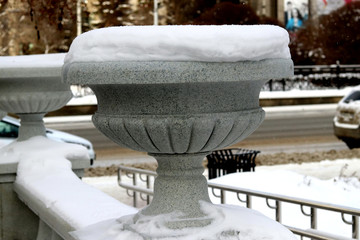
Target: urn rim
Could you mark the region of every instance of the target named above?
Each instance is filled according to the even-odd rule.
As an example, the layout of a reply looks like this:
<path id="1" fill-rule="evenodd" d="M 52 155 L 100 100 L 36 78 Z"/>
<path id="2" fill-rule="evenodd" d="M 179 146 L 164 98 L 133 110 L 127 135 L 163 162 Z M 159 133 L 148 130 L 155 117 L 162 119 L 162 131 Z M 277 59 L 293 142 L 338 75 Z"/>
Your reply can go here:
<path id="1" fill-rule="evenodd" d="M 71 84 L 99 85 L 116 84 L 160 84 L 212 82 L 263 81 L 267 81 L 271 79 L 279 79 L 293 76 L 294 65 L 291 59 L 264 59 L 266 60 L 254 61 L 228 62 L 202 62 L 188 61 L 184 62 L 170 61 L 131 61 L 101 62 L 77 62 L 65 64 L 62 69 L 62 78 L 63 82 Z"/>

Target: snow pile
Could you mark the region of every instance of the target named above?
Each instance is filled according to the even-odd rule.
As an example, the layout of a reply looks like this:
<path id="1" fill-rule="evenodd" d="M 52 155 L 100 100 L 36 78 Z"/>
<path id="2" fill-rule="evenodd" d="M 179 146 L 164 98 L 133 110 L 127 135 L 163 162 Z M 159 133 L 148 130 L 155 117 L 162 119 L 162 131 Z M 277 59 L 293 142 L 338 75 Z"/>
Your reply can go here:
<path id="1" fill-rule="evenodd" d="M 36 67 L 37 68 L 62 67 L 66 53 L 59 53 L 57 54 L 43 54 L 35 55 L 13 56 L 1 56 L 0 59 L 0 68 L 32 68 Z"/>
<path id="2" fill-rule="evenodd" d="M 232 240 L 243 239 L 241 240 L 280 239 L 285 240 L 296 239 L 291 232 L 278 223 L 265 217 L 261 214 L 253 210 L 241 207 L 226 205 L 215 205 L 205 202 L 201 202 L 202 211 L 207 214 L 209 218 L 213 219 L 212 223 L 204 227 L 200 228 L 170 229 L 166 227 L 166 223 L 176 220 L 181 219 L 181 213 L 173 213 L 156 216 L 147 216 L 141 215 L 135 224 L 133 223 L 132 216 L 125 216 L 117 220 L 111 220 L 96 224 L 71 234 L 78 240 L 97 240 L 101 239 L 112 240 L 128 239 L 137 240 L 143 240 L 145 236 L 151 236 L 151 239 L 178 240 L 216 240 L 220 239 L 227 240 Z M 141 234 L 135 233 L 133 230 Z"/>
<path id="3" fill-rule="evenodd" d="M 313 177 L 317 179 L 325 180 L 331 185 L 332 180 L 339 178 L 347 179 L 353 177 L 354 177 L 360 180 L 360 159 L 338 159 L 336 160 L 325 160 L 318 162 L 309 162 L 298 164 L 299 163 L 289 164 L 285 164 L 269 166 L 260 166 L 256 167 L 256 173 L 276 171 L 276 174 L 279 174 L 279 170 L 286 170 L 283 172 L 291 171 L 300 174 L 304 176 L 309 176 Z M 321 169 L 321 171 L 318 170 Z"/>
<path id="4" fill-rule="evenodd" d="M 60 142 L 55 142 L 50 140 L 45 137 L 41 136 L 37 136 L 32 138 L 27 141 L 15 141 L 5 146 L 0 149 L 0 155 L 1 163 L 16 163 L 22 161 L 32 161 L 32 159 L 39 159 L 44 158 L 43 160 L 50 158 L 51 160 L 58 159 L 70 159 L 89 160 L 89 156 L 88 152 L 86 148 L 80 145 L 76 144 L 68 144 Z M 70 165 L 72 164 L 67 161 Z"/>
<path id="5" fill-rule="evenodd" d="M 3 148 L 7 154 L 8 161 L 19 161 L 16 181 L 14 185 L 26 192 L 25 203 L 27 197 L 34 198 L 36 202 L 41 203 L 44 208 L 48 208 L 50 212 L 54 213 L 69 224 L 76 229 L 84 227 L 95 223 L 101 221 L 129 214 L 134 214 L 137 210 L 121 203 L 98 190 L 82 182 L 71 170 L 71 164 L 66 158 L 75 156 L 89 158 L 86 149 L 80 146 L 53 141 L 41 136 L 37 136 L 26 141 L 13 143 Z"/>
<path id="6" fill-rule="evenodd" d="M 132 26 L 112 27 L 99 29 L 87 32 L 77 37 L 73 42 L 65 59 L 65 63 L 82 62 L 123 61 L 192 61 L 215 62 L 233 62 L 249 60 L 259 60 L 277 58 L 290 59 L 290 52 L 288 47 L 289 41 L 289 37 L 286 30 L 277 26 L 265 25 L 254 25 L 250 26 L 238 25 L 208 26 L 193 26 Z"/>

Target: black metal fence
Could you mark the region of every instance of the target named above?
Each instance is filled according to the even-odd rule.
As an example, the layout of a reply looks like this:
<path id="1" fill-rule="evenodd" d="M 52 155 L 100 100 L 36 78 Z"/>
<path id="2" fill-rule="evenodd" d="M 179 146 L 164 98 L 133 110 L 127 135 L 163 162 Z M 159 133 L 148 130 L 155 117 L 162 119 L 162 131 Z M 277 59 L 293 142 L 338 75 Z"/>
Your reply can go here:
<path id="1" fill-rule="evenodd" d="M 264 91 L 286 91 L 294 89 L 305 90 L 326 89 L 330 89 L 341 88 L 345 86 L 354 86 L 360 84 L 360 65 L 342 65 L 338 63 L 331 65 L 310 65 L 294 66 L 294 77 L 288 79 L 270 80 L 263 88 Z"/>
<path id="2" fill-rule="evenodd" d="M 214 151 L 211 154 L 207 155 L 208 164 L 207 165 L 209 173 L 209 179 L 215 178 L 224 175 L 231 173 L 238 172 L 255 171 L 255 159 L 257 155 L 260 151 L 246 149 L 236 148 L 230 149 L 225 149 Z"/>

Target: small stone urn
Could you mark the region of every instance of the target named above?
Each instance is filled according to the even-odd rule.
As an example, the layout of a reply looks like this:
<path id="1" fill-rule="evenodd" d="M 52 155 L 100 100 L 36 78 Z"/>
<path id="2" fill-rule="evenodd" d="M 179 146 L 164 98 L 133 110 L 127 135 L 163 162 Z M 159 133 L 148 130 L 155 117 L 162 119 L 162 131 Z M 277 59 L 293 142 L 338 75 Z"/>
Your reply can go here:
<path id="1" fill-rule="evenodd" d="M 153 202 L 128 220 L 119 220 L 123 225 L 123 230 L 136 232 L 145 239 L 158 239 L 159 235 L 143 232 L 135 226 L 140 226 L 150 218 L 179 212 L 178 217 L 168 219 L 163 227 L 174 230 L 180 229 L 204 227 L 216 220 L 203 210 L 202 203 L 210 203 L 206 178 L 202 175 L 203 171 L 202 161 L 211 151 L 229 146 L 245 138 L 259 126 L 264 117 L 264 112 L 259 105 L 259 93 L 262 86 L 268 80 L 292 76 L 293 64 L 289 57 L 267 59 L 256 61 L 245 61 L 225 62 L 217 57 L 196 59 L 177 56 L 187 52 L 191 54 L 190 49 L 180 44 L 190 39 L 184 39 L 184 33 L 191 38 L 197 35 L 199 41 L 207 41 L 208 31 L 215 34 L 213 41 L 225 39 L 229 34 L 222 32 L 223 28 L 215 27 L 144 27 L 116 28 L 90 32 L 75 40 L 65 62 L 63 70 L 63 78 L 65 83 L 88 85 L 95 92 L 98 102 L 98 109 L 93 118 L 94 125 L 108 137 L 120 145 L 136 150 L 147 152 L 158 161 L 157 177 L 155 181 Z M 107 41 L 98 39 L 97 34 L 103 39 L 109 39 L 114 46 L 116 37 L 129 40 L 118 44 L 120 50 L 128 51 L 123 54 L 116 49 L 109 51 Z M 159 40 L 152 40 L 147 44 L 136 43 L 137 39 L 151 39 L 145 34 L 157 35 Z M 156 55 L 156 47 L 164 54 Z M 128 56 L 134 50 L 133 57 Z M 171 41 L 178 38 L 178 42 Z M 170 57 L 174 53 L 174 60 Z M 241 31 L 235 27 L 234 30 Z"/>
<path id="2" fill-rule="evenodd" d="M 8 112 L 17 114 L 21 120 L 21 125 L 19 131 L 18 141 L 23 141 L 33 136 L 41 135 L 45 136 L 46 133 L 43 121 L 43 116 L 48 112 L 56 110 L 62 107 L 71 99 L 72 95 L 69 84 L 61 82 L 61 69 L 65 54 L 49 54 L 47 55 L 13 56 L 4 57 L 0 57 L 0 109 Z"/>

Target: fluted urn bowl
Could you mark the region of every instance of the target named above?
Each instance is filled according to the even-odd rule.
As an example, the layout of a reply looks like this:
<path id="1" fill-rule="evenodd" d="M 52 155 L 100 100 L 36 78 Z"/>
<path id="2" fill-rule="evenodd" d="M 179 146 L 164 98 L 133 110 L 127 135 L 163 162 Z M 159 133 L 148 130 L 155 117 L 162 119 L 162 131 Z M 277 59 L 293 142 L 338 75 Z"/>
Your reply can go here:
<path id="1" fill-rule="evenodd" d="M 233 63 L 175 62 L 122 62 L 76 63 L 68 65 L 64 70 L 65 82 L 70 75 L 72 82 L 89 85 L 96 94 L 98 102 L 98 109 L 93 117 L 93 121 L 97 128 L 112 140 L 121 145 L 135 150 L 153 153 L 161 153 L 174 154 L 207 152 L 234 144 L 246 137 L 256 129 L 263 119 L 264 113 L 259 106 L 259 93 L 264 82 L 276 78 L 281 78 L 292 73 L 292 61 L 285 59 L 273 59 L 254 62 L 248 61 Z"/>
<path id="2" fill-rule="evenodd" d="M 72 95 L 69 84 L 61 82 L 61 71 L 65 54 L 50 54 L 46 55 L 12 56 L 0 57 L 0 109 L 10 113 L 14 113 L 20 116 L 21 120 L 20 134 L 18 140 L 25 140 L 34 135 L 45 135 L 45 128 L 42 119 L 45 113 L 56 110 L 62 107 L 71 99 Z"/>

